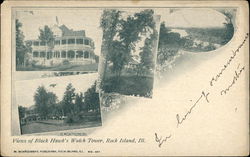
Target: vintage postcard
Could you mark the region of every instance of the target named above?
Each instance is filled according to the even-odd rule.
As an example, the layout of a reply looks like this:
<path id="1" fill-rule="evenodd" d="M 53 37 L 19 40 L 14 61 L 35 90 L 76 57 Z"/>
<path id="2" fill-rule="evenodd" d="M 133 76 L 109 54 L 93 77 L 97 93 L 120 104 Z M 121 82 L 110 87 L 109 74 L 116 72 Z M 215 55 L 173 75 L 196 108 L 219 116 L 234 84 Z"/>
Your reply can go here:
<path id="1" fill-rule="evenodd" d="M 5 1 L 1 7 L 1 64 L 1 156 L 8 156 L 245 156 L 249 155 L 249 7 L 247 1 L 122 1 L 111 0 L 103 1 L 71 1 Z"/>

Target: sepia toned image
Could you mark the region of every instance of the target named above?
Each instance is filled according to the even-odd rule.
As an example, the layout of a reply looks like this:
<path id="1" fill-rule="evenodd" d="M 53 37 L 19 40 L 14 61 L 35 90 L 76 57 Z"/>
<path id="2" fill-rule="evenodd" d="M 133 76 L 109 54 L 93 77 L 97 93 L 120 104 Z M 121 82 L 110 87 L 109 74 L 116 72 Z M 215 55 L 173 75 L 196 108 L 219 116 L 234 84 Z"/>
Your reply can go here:
<path id="1" fill-rule="evenodd" d="M 96 82 L 94 81 L 98 74 L 94 73 L 83 74 L 80 72 L 54 72 L 52 73 L 41 73 L 39 78 L 34 78 L 30 80 L 21 80 L 15 82 L 15 100 L 13 106 L 18 106 L 18 110 L 21 134 L 27 134 L 48 132 L 55 131 L 68 130 L 101 126 L 101 116 L 99 99 L 99 95 L 95 91 Z M 25 76 L 30 77 L 30 73 Z M 37 73 L 32 75 L 38 75 Z"/>
<path id="2" fill-rule="evenodd" d="M 101 52 L 101 62 L 99 68 L 99 79 L 100 83 L 98 87 L 106 93 L 117 93 L 123 95 L 129 95 L 152 98 L 153 83 L 158 39 L 160 16 L 156 15 L 153 9 L 107 9 L 103 11 L 101 21 L 101 27 L 103 31 L 102 47 Z"/>
<path id="3" fill-rule="evenodd" d="M 15 43 L 16 55 L 16 70 L 19 71 L 97 71 L 98 67 L 101 36 L 101 31 L 99 27 L 98 15 L 100 11 L 98 10 L 86 10 L 42 9 L 28 9 L 26 10 L 15 10 L 15 23 L 15 33 L 16 39 Z"/>

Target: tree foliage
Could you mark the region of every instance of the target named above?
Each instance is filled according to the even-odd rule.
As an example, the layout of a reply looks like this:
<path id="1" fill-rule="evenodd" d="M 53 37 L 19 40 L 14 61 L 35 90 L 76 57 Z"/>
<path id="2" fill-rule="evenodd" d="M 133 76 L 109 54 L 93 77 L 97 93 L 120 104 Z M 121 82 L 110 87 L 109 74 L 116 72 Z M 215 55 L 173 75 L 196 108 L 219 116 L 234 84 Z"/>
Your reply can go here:
<path id="1" fill-rule="evenodd" d="M 76 94 L 75 96 L 75 87 L 74 89 L 72 85 L 70 82 L 66 88 L 66 91 L 64 93 L 62 102 L 63 104 L 63 110 L 65 115 L 67 115 L 69 113 L 73 113 L 74 109 L 74 105 L 73 105 L 75 98 Z"/>
<path id="2" fill-rule="evenodd" d="M 131 57 L 131 53 L 135 50 L 136 43 L 140 41 L 142 36 L 148 32 L 152 31 L 154 29 L 155 25 L 153 17 L 154 11 L 149 9 L 147 9 L 133 15 L 129 15 L 125 18 L 122 18 L 122 12 L 115 10 L 104 10 L 101 20 L 101 27 L 103 30 L 103 39 L 104 39 L 103 43 L 104 47 L 103 46 L 102 51 L 105 55 L 106 60 L 112 64 L 112 71 L 118 78 L 121 74 L 121 72 L 124 67 L 129 61 Z"/>
<path id="3" fill-rule="evenodd" d="M 87 104 L 87 108 L 89 112 L 91 110 L 97 112 L 95 111 L 99 111 L 100 102 L 99 101 L 99 95 L 100 94 L 96 93 L 96 81 L 84 94 L 84 102 L 86 106 Z"/>
<path id="4" fill-rule="evenodd" d="M 226 44 L 227 42 L 231 40 L 234 34 L 234 27 L 232 22 L 233 16 L 231 12 L 229 12 L 223 11 L 225 12 L 221 12 L 226 16 L 226 22 L 223 23 L 225 28 L 224 35 L 223 33 L 223 37 L 224 41 L 223 39 L 222 44 Z"/>
<path id="5" fill-rule="evenodd" d="M 154 56 L 153 52 L 155 47 L 156 47 L 156 42 L 154 41 L 156 41 L 158 36 L 157 33 L 156 29 L 154 27 L 152 35 L 151 33 L 150 36 L 146 38 L 144 42 L 144 46 L 141 48 L 141 52 L 139 53 L 141 60 L 140 64 L 143 65 L 140 67 L 144 67 L 149 70 L 153 70 L 154 68 Z"/>
<path id="6" fill-rule="evenodd" d="M 51 106 L 52 105 L 56 104 L 57 98 L 57 97 L 54 93 L 50 92 L 47 92 L 47 91 L 44 86 L 39 86 L 36 91 L 35 96 L 34 94 L 34 99 L 37 112 L 39 113 L 41 117 L 47 117 L 50 111 L 49 110 Z"/>
<path id="7" fill-rule="evenodd" d="M 77 92 L 75 99 L 74 111 L 77 111 L 75 112 L 80 111 L 84 111 L 82 110 L 86 111 L 87 108 L 85 106 L 84 99 L 82 91 L 79 95 Z"/>
<path id="8" fill-rule="evenodd" d="M 105 9 L 102 14 L 100 21 L 100 27 L 101 27 L 103 32 L 102 43 L 101 49 L 104 60 L 104 66 L 100 67 L 99 71 L 103 71 L 100 76 L 101 79 L 105 79 L 106 69 L 107 69 L 107 65 L 109 58 L 110 55 L 109 55 L 112 43 L 112 42 L 116 36 L 118 31 L 120 28 L 121 12 L 117 10 L 113 9 Z"/>
<path id="9" fill-rule="evenodd" d="M 179 33 L 172 32 L 166 27 L 164 22 L 162 22 L 160 27 L 159 42 L 158 47 L 157 60 L 158 64 L 162 65 L 163 64 L 168 60 L 172 58 L 172 57 L 176 55 L 180 48 L 182 48 L 184 44 L 188 43 L 189 42 L 181 38 Z"/>
<path id="10" fill-rule="evenodd" d="M 53 48 L 54 44 L 54 40 L 55 40 L 53 32 L 46 24 L 43 29 L 39 29 L 40 32 L 39 39 L 44 42 L 51 48 Z"/>
<path id="11" fill-rule="evenodd" d="M 24 35 L 21 29 L 22 25 L 22 23 L 17 19 L 15 20 L 16 32 L 16 64 L 19 65 L 25 65 L 25 61 L 28 55 L 28 52 L 31 52 L 31 47 L 25 44 L 24 41 L 25 36 Z"/>
<path id="12" fill-rule="evenodd" d="M 27 109 L 27 108 L 22 106 L 18 106 L 19 118 L 20 119 L 24 118 L 25 117 L 25 113 Z"/>

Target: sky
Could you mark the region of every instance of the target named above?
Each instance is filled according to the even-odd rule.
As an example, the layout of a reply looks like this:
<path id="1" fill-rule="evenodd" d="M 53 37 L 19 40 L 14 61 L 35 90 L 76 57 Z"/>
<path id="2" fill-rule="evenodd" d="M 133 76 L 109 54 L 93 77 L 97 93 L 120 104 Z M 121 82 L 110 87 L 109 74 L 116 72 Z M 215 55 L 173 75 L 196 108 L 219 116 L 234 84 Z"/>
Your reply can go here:
<path id="1" fill-rule="evenodd" d="M 98 56 L 100 53 L 100 51 L 102 39 L 102 31 L 100 27 L 99 21 L 102 11 L 101 9 L 73 9 L 69 10 L 65 9 L 31 9 L 33 10 L 17 11 L 16 16 L 21 22 L 23 24 L 22 29 L 23 32 L 26 40 L 34 39 L 38 39 L 39 33 L 39 28 L 41 28 L 45 25 L 52 26 L 57 23 L 56 22 L 56 16 L 58 17 L 59 25 L 65 24 L 68 28 L 75 30 L 85 30 L 85 32 L 86 36 L 92 38 L 95 44 L 95 52 Z"/>
<path id="2" fill-rule="evenodd" d="M 68 76 L 54 77 L 42 78 L 30 80 L 15 81 L 15 97 L 17 105 L 27 107 L 29 107 L 35 104 L 34 99 L 34 95 L 38 87 L 43 85 L 46 89 L 46 90 L 54 93 L 58 96 L 58 100 L 61 101 L 66 88 L 69 83 L 72 83 L 76 93 L 83 92 L 83 93 L 94 84 L 94 82 L 97 78 L 97 73 L 91 73 L 87 74 L 73 75 Z M 50 84 L 56 84 L 56 86 L 51 88 Z"/>
<path id="3" fill-rule="evenodd" d="M 16 17 L 23 23 L 22 30 L 25 36 L 25 40 L 37 39 L 39 34 L 39 28 L 41 28 L 45 25 L 51 26 L 56 24 L 56 16 L 58 17 L 59 25 L 65 24 L 69 28 L 75 30 L 85 30 L 86 36 L 92 38 L 95 44 L 95 52 L 98 56 L 101 52 L 102 36 L 102 31 L 100 27 L 100 18 L 103 10 L 100 8 L 89 8 L 59 9 L 52 8 L 48 9 L 37 9 L 25 10 L 18 10 L 16 13 Z M 168 27 L 222 27 L 225 20 L 225 16 L 217 11 L 210 9 L 204 9 L 206 8 L 198 9 L 177 9 L 164 8 L 160 9 L 155 9 L 155 14 L 161 15 L 161 21 L 164 21 Z M 120 10 L 130 12 L 127 14 L 138 12 L 143 9 L 131 9 L 128 11 L 128 9 L 120 9 Z M 169 10 L 175 10 L 172 12 Z"/>
<path id="4" fill-rule="evenodd" d="M 224 22 L 226 22 L 225 17 L 224 15 L 219 12 L 212 9 L 200 8 L 195 8 L 197 9 L 191 8 L 193 9 L 174 9 L 172 13 L 170 10 L 171 9 L 166 9 L 166 12 L 162 18 L 163 22 L 164 20 L 166 24 L 166 26 L 173 27 L 196 27 L 200 28 L 209 27 L 222 27 Z"/>
<path id="5" fill-rule="evenodd" d="M 52 8 L 54 9 L 42 9 L 18 10 L 16 13 L 16 18 L 20 20 L 23 25 L 21 28 L 25 36 L 25 40 L 38 39 L 39 33 L 39 28 L 43 28 L 45 25 L 52 26 L 57 23 L 56 18 L 57 16 L 60 25 L 65 25 L 69 28 L 75 30 L 85 30 L 86 36 L 92 38 L 95 44 L 95 52 L 98 56 L 101 51 L 102 37 L 102 30 L 100 27 L 100 18 L 104 9 L 94 8 L 85 8 L 63 9 L 58 9 Z M 129 10 L 123 9 L 119 10 L 124 11 L 123 15 L 124 17 L 135 12 L 138 12 L 143 9 L 133 9 Z"/>

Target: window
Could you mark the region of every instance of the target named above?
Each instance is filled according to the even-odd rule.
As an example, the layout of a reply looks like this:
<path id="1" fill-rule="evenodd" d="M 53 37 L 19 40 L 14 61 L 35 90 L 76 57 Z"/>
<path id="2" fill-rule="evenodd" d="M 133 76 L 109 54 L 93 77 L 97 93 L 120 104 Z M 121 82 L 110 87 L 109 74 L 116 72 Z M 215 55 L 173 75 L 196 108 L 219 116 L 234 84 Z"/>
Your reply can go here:
<path id="1" fill-rule="evenodd" d="M 56 51 L 56 58 L 60 58 L 60 52 L 58 51 Z"/>
<path id="2" fill-rule="evenodd" d="M 84 53 L 84 58 L 89 58 L 89 53 L 90 52 L 86 51 Z"/>
<path id="3" fill-rule="evenodd" d="M 79 44 L 83 44 L 83 39 L 76 39 L 76 43 Z"/>
<path id="4" fill-rule="evenodd" d="M 52 53 L 50 50 L 48 53 L 47 51 L 47 59 L 51 59 L 53 54 Z"/>
<path id="5" fill-rule="evenodd" d="M 75 39 L 68 39 L 68 44 L 75 44 Z"/>
<path id="6" fill-rule="evenodd" d="M 34 51 L 33 53 L 33 57 L 39 57 L 39 52 L 38 51 Z"/>
<path id="7" fill-rule="evenodd" d="M 74 58 L 75 56 L 75 52 L 71 50 L 69 52 L 68 50 L 67 57 L 70 58 Z"/>
<path id="8" fill-rule="evenodd" d="M 35 46 L 39 46 L 39 42 L 38 41 L 34 41 L 33 44 Z"/>
<path id="9" fill-rule="evenodd" d="M 66 51 L 62 51 L 61 54 L 61 56 L 62 58 L 66 58 Z"/>
<path id="10" fill-rule="evenodd" d="M 41 53 L 40 51 L 40 57 L 43 58 L 47 55 L 46 54 L 43 50 Z"/>
<path id="11" fill-rule="evenodd" d="M 65 45 L 66 43 L 66 39 L 62 40 L 62 45 Z"/>
<path id="12" fill-rule="evenodd" d="M 89 43 L 90 45 L 89 40 L 85 39 L 84 42 L 85 45 L 89 45 Z"/>
<path id="13" fill-rule="evenodd" d="M 58 58 L 58 56 L 60 52 L 58 51 L 54 51 L 53 53 L 53 57 L 56 58 Z"/>
<path id="14" fill-rule="evenodd" d="M 60 45 L 60 40 L 56 40 L 55 43 L 55 45 Z"/>
<path id="15" fill-rule="evenodd" d="M 43 41 L 41 41 L 40 44 L 40 46 L 45 46 L 47 44 Z"/>
<path id="16" fill-rule="evenodd" d="M 83 51 L 77 51 L 76 54 L 76 58 L 83 58 Z"/>

